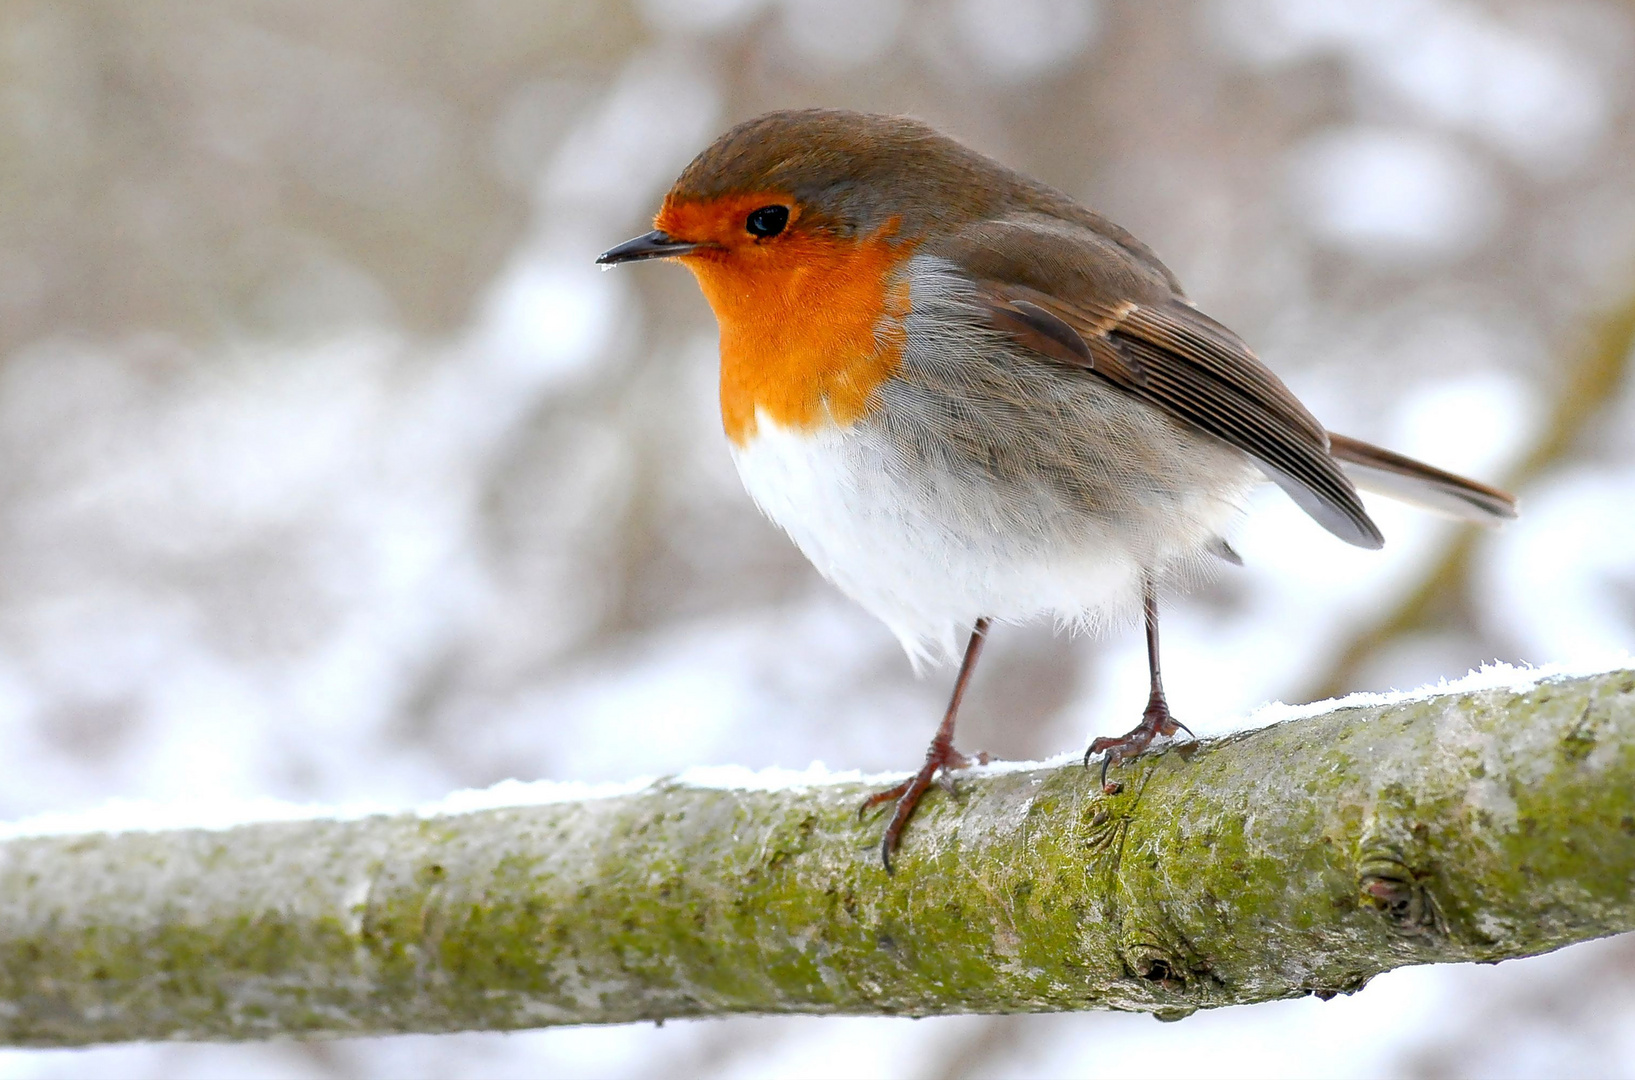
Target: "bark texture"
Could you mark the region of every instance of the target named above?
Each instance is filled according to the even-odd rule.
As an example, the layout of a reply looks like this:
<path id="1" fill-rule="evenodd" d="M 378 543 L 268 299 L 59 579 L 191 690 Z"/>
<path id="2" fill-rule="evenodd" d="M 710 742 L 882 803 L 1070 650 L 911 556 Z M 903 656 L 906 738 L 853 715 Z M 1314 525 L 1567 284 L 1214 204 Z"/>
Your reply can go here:
<path id="1" fill-rule="evenodd" d="M 1139 760 L 1115 771 L 1124 790 L 1107 796 L 1081 767 L 970 776 L 951 797 L 934 789 L 911 824 L 890 878 L 874 854 L 881 822 L 855 818 L 865 788 L 842 784 L 778 791 L 712 790 L 665 782 L 629 796 L 422 819 L 409 815 L 198 830 L 16 839 L 0 845 L 0 1032 L 11 1045 L 67 1045 L 120 1040 L 502 1029 L 738 1013 L 926 1014 L 1120 1008 L 1179 1018 L 1199 1008 L 1357 990 L 1375 973 L 1406 964 L 1512 958 L 1635 928 L 1635 671 L 1622 671 L 1377 707 L 1350 707 Z"/>

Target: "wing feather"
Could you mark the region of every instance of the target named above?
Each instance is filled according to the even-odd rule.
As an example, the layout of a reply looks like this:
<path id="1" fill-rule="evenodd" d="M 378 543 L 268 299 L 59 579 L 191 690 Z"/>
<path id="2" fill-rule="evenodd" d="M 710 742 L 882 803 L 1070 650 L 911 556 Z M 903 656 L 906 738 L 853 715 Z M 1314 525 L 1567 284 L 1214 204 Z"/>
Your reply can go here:
<path id="1" fill-rule="evenodd" d="M 1230 331 L 1190 306 L 1166 281 L 1085 226 L 1056 220 L 1023 219 L 976 223 L 933 254 L 950 259 L 971 275 L 990 324 L 1027 348 L 1058 362 L 1091 371 L 1132 395 L 1245 452 L 1314 519 L 1343 540 L 1362 547 L 1379 548 L 1384 540 L 1330 449 L 1328 433 L 1269 369 Z"/>

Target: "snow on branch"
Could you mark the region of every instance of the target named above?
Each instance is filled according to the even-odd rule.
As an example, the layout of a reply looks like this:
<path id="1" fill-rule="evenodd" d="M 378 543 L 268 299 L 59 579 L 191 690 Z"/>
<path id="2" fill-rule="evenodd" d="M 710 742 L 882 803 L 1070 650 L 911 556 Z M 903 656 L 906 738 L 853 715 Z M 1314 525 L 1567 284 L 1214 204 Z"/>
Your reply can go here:
<path id="1" fill-rule="evenodd" d="M 892 878 L 874 856 L 879 822 L 856 820 L 868 777 L 713 770 L 612 789 L 511 784 L 406 814 L 253 807 L 271 820 L 209 828 L 149 808 L 119 807 L 113 818 L 41 819 L 0 830 L 0 1042 L 38 1046 L 165 1038 L 217 1039 L 516 1028 L 741 1013 L 914 1014 L 1119 1008 L 1178 1018 L 1199 1008 L 1354 991 L 1375 974 L 1404 964 L 1513 958 L 1635 928 L 1635 669 L 1584 675 L 1492 671 L 1436 690 L 1286 710 L 1276 723 L 1126 764 L 1120 793 L 1103 794 L 1092 771 L 1061 763 L 989 766 L 963 776 L 954 795 L 933 791 L 910 826 Z"/>

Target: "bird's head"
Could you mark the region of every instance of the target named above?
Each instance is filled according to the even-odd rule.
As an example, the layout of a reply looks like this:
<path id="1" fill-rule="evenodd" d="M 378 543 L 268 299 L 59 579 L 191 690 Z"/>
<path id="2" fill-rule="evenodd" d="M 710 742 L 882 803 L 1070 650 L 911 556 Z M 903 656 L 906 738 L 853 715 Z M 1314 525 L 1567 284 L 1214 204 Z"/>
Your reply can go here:
<path id="1" fill-rule="evenodd" d="M 763 414 L 785 426 L 806 427 L 822 422 L 846 422 L 872 406 L 872 388 L 889 375 L 905 344 L 911 303 L 908 259 L 917 254 L 940 255 L 939 244 L 971 222 L 1004 213 L 1072 206 L 1065 197 L 992 161 L 912 119 L 835 110 L 773 112 L 734 127 L 699 155 L 676 180 L 654 221 L 655 230 L 605 252 L 598 261 L 606 265 L 651 259 L 677 259 L 693 272 L 719 323 L 722 364 L 722 412 L 726 430 L 736 444 L 749 439 Z"/>
<path id="2" fill-rule="evenodd" d="M 931 235 L 952 230 L 1043 189 L 917 121 L 905 118 L 822 109 L 772 112 L 734 127 L 701 153 L 675 181 L 654 221 L 655 230 L 605 252 L 597 261 L 610 265 L 653 258 L 678 258 L 693 271 L 723 323 L 745 305 L 780 307 L 814 284 L 816 274 L 869 270 L 907 257 Z"/>

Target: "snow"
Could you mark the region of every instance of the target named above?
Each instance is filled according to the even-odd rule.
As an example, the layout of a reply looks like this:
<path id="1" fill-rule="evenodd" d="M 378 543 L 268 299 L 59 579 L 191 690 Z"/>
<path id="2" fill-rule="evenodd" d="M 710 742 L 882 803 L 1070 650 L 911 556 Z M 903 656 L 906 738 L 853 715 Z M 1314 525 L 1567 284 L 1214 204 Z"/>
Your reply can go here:
<path id="1" fill-rule="evenodd" d="M 113 800 L 86 810 L 47 813 L 0 824 L 0 841 L 37 837 L 101 833 L 148 832 L 187 829 L 221 830 L 254 824 L 306 821 L 354 821 L 373 816 L 411 814 L 425 819 L 494 810 L 617 797 L 642 791 L 655 783 L 651 777 L 623 783 L 587 783 L 571 781 L 529 781 L 507 780 L 482 789 L 456 791 L 434 802 L 408 806 L 361 802 L 330 806 L 313 803 L 297 803 L 262 797 L 249 799 Z"/>
<path id="2" fill-rule="evenodd" d="M 1606 653 L 1597 662 L 1586 664 L 1558 663 L 1536 666 L 1501 663 L 1486 664 L 1464 676 L 1405 691 L 1357 692 L 1338 699 L 1295 705 L 1274 702 L 1257 709 L 1230 731 L 1243 731 L 1347 708 L 1377 708 L 1424 700 L 1443 695 L 1495 690 L 1522 692 L 1548 680 L 1581 677 L 1635 668 L 1635 656 L 1625 653 Z"/>
<path id="3" fill-rule="evenodd" d="M 772 792 L 846 784 L 894 784 L 902 778 L 901 773 L 883 773 L 865 774 L 859 770 L 829 770 L 822 761 L 814 761 L 807 768 L 800 770 L 778 767 L 754 769 L 738 765 L 699 766 L 687 769 L 674 778 L 675 784 L 702 789 Z"/>
<path id="4" fill-rule="evenodd" d="M 858 769 L 832 770 L 819 760 L 800 770 L 774 766 L 756 770 L 742 765 L 695 766 L 668 778 L 645 778 L 609 783 L 509 779 L 485 788 L 456 791 L 436 801 L 404 807 L 378 803 L 350 803 L 338 806 L 285 802 L 276 799 L 114 800 L 86 810 L 47 813 L 0 824 L 0 841 L 49 836 L 196 829 L 219 830 L 260 823 L 321 820 L 349 821 L 377 815 L 408 814 L 429 818 L 633 795 L 662 784 L 713 790 L 768 792 L 797 791 L 836 785 L 891 785 L 902 779 L 903 773 L 865 773 Z M 1626 654 L 1598 665 L 1551 664 L 1537 667 L 1492 663 L 1458 678 L 1406 691 L 1354 693 L 1341 698 L 1294 705 L 1275 702 L 1259 707 L 1235 724 L 1215 725 L 1213 735 L 1241 732 L 1349 708 L 1379 708 L 1447 695 L 1494 690 L 1522 692 L 1550 679 L 1578 677 L 1635 668 L 1635 656 Z M 1051 769 L 1082 763 L 1082 751 L 1066 751 L 1042 760 L 997 760 L 970 767 L 970 775 L 995 775 Z"/>

